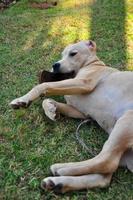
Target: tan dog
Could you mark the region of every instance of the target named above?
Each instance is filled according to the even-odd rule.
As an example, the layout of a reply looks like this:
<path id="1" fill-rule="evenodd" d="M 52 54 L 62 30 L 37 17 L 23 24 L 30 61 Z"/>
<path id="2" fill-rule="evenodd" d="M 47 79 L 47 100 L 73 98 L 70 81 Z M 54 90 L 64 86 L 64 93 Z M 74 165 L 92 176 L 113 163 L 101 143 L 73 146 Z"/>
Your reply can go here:
<path id="1" fill-rule="evenodd" d="M 14 107 L 19 107 L 28 106 L 28 104 L 37 98 L 42 94 L 49 95 L 67 95 L 65 97 L 67 104 L 60 103 L 50 99 L 45 99 L 43 102 L 43 107 L 46 114 L 50 119 L 55 120 L 56 114 L 57 112 L 72 117 L 85 119 L 88 115 L 92 118 L 109 134 L 109 138 L 104 145 L 100 153 L 95 157 L 85 161 L 73 163 L 55 164 L 51 166 L 51 170 L 55 177 L 51 177 L 45 178 L 42 182 L 42 187 L 48 189 L 64 193 L 71 190 L 77 190 L 98 187 L 103 187 L 109 185 L 113 172 L 115 172 L 118 166 L 126 166 L 129 170 L 133 172 L 133 97 L 133 72 L 121 72 L 115 69 L 108 67 L 102 62 L 98 58 L 96 55 L 96 44 L 91 41 L 81 41 L 81 42 L 67 46 L 62 54 L 62 59 L 53 66 L 55 72 L 69 72 L 74 70 L 76 74 L 76 77 L 72 79 L 54 82 L 43 83 L 34 87 L 32 90 L 25 95 L 12 101 L 11 104 Z"/>

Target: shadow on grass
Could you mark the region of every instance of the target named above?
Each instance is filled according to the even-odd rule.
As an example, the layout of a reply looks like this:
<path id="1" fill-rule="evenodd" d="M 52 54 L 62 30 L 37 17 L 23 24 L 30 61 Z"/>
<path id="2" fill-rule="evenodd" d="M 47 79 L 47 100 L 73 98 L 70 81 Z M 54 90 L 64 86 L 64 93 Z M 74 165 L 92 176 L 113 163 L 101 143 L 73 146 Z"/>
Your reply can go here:
<path id="1" fill-rule="evenodd" d="M 126 49 L 125 28 L 125 14 L 126 16 L 125 0 L 97 0 L 91 5 L 92 10 L 91 23 L 91 38 L 96 41 L 98 48 L 99 49 L 98 54 L 103 61 L 108 65 L 108 64 L 119 69 L 127 68 L 126 67 Z"/>

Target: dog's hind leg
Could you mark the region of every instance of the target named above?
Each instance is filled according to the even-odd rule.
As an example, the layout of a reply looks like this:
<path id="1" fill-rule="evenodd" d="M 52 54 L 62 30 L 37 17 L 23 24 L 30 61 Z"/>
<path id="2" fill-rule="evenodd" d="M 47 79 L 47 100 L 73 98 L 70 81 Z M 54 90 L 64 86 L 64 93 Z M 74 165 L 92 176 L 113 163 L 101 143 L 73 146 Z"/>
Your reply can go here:
<path id="1" fill-rule="evenodd" d="M 113 174 L 108 174 L 104 175 L 100 174 L 89 174 L 91 175 L 75 176 L 66 176 L 54 177 L 50 177 L 43 179 L 41 185 L 42 189 L 52 190 L 57 193 L 64 193 L 70 191 L 77 190 L 81 190 L 86 189 L 99 187 L 100 188 L 107 187 L 110 183 L 112 175 Z"/>
<path id="2" fill-rule="evenodd" d="M 60 117 L 60 114 L 70 117 L 75 118 L 85 119 L 85 116 L 79 111 L 73 107 L 64 103 L 61 103 L 56 101 L 52 99 L 45 99 L 42 104 L 42 106 L 47 117 L 54 121 Z"/>
<path id="3" fill-rule="evenodd" d="M 83 175 L 91 173 L 100 173 L 104 174 L 108 173 L 112 173 L 116 170 L 119 165 L 120 160 L 124 152 L 129 148 L 133 147 L 133 110 L 129 111 L 128 111 L 117 121 L 115 126 L 112 132 L 109 137 L 109 138 L 104 145 L 102 151 L 95 157 L 91 159 L 85 161 L 74 163 L 55 164 L 51 166 L 51 170 L 54 175 L 59 175 L 63 176 L 72 175 L 70 176 L 77 175 Z"/>

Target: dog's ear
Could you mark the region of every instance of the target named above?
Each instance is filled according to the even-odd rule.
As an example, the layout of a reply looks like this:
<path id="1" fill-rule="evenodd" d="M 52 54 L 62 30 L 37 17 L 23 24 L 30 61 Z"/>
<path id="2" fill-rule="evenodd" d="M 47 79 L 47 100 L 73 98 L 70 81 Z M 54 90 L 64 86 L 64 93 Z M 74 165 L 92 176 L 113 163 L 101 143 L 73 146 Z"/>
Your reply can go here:
<path id="1" fill-rule="evenodd" d="M 92 51 L 96 51 L 96 43 L 94 41 L 90 40 L 86 42 L 87 47 Z"/>

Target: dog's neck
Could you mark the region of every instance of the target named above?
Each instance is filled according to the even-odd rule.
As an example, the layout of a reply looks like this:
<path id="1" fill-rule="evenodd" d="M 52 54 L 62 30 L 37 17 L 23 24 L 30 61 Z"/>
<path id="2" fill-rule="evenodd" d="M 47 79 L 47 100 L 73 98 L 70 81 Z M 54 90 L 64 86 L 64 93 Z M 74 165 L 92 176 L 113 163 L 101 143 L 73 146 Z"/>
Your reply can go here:
<path id="1" fill-rule="evenodd" d="M 88 67 L 86 66 L 90 67 L 95 65 L 96 66 L 100 66 L 98 67 L 103 66 L 105 67 L 107 65 L 103 64 L 105 63 L 103 62 L 95 55 L 95 56 L 88 57 L 90 58 L 84 63 L 84 67 Z"/>

